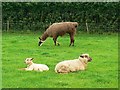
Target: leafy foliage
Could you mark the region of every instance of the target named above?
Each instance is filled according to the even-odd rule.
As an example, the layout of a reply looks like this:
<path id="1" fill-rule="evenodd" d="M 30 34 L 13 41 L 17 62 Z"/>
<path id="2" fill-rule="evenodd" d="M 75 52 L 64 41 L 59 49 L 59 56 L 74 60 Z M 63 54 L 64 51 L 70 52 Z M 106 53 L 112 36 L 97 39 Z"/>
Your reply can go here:
<path id="1" fill-rule="evenodd" d="M 112 3 L 108 2 L 104 3 L 100 2 L 62 2 L 21 2 L 23 3 L 17 2 L 4 2 L 2 3 L 3 9 L 3 18 L 2 16 L 3 21 L 3 28 L 4 30 L 6 26 L 4 24 L 5 23 L 9 20 L 10 24 L 11 23 L 10 27 L 11 29 L 20 30 L 24 29 L 25 30 L 29 29 L 30 30 L 42 30 L 43 32 L 43 28 L 45 30 L 51 23 L 65 21 L 73 21 L 78 22 L 80 23 L 79 28 L 84 31 L 86 31 L 86 28 L 85 23 L 87 22 L 89 26 L 90 32 L 100 32 L 98 31 L 106 32 L 110 31 L 114 32 L 118 32 L 119 30 L 119 26 L 120 18 L 119 14 L 120 8 L 120 3 Z M 18 24 L 15 24 L 16 23 Z"/>

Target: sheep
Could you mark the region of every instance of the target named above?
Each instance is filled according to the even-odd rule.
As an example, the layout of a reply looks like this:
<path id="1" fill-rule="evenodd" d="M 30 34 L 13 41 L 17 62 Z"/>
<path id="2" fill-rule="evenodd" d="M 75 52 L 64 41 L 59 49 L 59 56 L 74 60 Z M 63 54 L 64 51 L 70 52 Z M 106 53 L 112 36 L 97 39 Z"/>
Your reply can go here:
<path id="1" fill-rule="evenodd" d="M 59 46 L 60 45 L 57 41 L 58 36 L 62 36 L 66 34 L 67 32 L 70 36 L 70 42 L 69 46 L 72 46 L 70 45 L 74 46 L 74 36 L 76 32 L 76 28 L 78 27 L 78 23 L 76 22 L 62 22 L 58 23 L 54 23 L 48 27 L 46 31 L 45 31 L 41 37 L 41 39 L 39 36 L 39 40 L 40 40 L 38 44 L 38 46 L 41 46 L 44 41 L 45 43 L 45 41 L 48 37 L 52 37 L 55 45 L 56 47 L 56 42 Z"/>
<path id="2" fill-rule="evenodd" d="M 27 68 L 23 68 L 20 70 L 32 71 L 32 70 L 37 71 L 43 72 L 44 71 L 48 71 L 49 69 L 47 65 L 43 64 L 39 64 L 33 63 L 32 59 L 33 61 L 33 58 L 26 58 L 25 63 L 28 65 Z"/>
<path id="3" fill-rule="evenodd" d="M 80 55 L 78 59 L 70 60 L 66 60 L 58 63 L 55 67 L 55 72 L 58 73 L 67 73 L 81 70 L 85 70 L 87 66 L 87 63 L 91 61 L 93 59 L 89 57 L 89 54 L 83 54 L 81 55 Z"/>

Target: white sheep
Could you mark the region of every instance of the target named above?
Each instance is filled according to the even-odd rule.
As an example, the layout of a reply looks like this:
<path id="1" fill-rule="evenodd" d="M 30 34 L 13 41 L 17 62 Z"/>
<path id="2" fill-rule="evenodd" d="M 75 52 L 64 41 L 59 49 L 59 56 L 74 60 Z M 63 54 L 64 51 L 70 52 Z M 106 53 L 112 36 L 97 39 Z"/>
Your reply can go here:
<path id="1" fill-rule="evenodd" d="M 55 68 L 55 72 L 58 73 L 67 73 L 81 70 L 85 70 L 88 62 L 90 62 L 92 60 L 89 56 L 89 54 L 83 54 L 81 55 L 80 55 L 78 59 L 70 60 L 66 60 L 58 63 Z"/>
<path id="2" fill-rule="evenodd" d="M 40 72 L 44 71 L 48 71 L 49 69 L 47 65 L 43 64 L 39 64 L 33 63 L 32 59 L 33 61 L 33 58 L 26 58 L 25 63 L 27 64 L 27 68 L 22 68 L 22 70 L 30 71 L 34 70 L 35 71 L 40 71 Z"/>

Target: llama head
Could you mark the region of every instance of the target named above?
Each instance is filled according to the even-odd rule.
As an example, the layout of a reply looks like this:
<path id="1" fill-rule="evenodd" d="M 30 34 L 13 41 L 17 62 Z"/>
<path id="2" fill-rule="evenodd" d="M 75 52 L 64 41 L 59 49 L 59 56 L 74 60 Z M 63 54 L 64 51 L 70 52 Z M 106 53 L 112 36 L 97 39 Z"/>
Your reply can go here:
<path id="1" fill-rule="evenodd" d="M 38 46 L 42 46 L 42 45 L 44 41 L 39 37 L 39 41 L 40 40 L 38 44 Z"/>

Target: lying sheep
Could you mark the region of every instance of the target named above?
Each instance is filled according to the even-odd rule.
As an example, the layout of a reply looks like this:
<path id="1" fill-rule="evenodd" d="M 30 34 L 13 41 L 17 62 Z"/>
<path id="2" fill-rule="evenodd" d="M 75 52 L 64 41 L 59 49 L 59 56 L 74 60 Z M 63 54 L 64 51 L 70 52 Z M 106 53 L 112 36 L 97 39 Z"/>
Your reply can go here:
<path id="1" fill-rule="evenodd" d="M 62 36 L 66 34 L 67 32 L 69 34 L 70 38 L 70 45 L 69 46 L 71 46 L 71 45 L 74 46 L 74 36 L 76 32 L 76 28 L 78 27 L 78 23 L 76 22 L 62 22 L 58 23 L 54 23 L 48 27 L 46 31 L 45 31 L 41 37 L 39 37 L 40 40 L 38 44 L 40 47 L 44 41 L 45 43 L 45 41 L 48 37 L 52 37 L 55 45 L 56 45 L 56 42 L 59 46 L 60 45 L 57 41 L 58 36 Z"/>
<path id="2" fill-rule="evenodd" d="M 43 64 L 39 64 L 33 63 L 32 59 L 33 61 L 33 58 L 26 58 L 25 63 L 28 65 L 27 68 L 22 68 L 22 70 L 31 71 L 33 70 L 42 72 L 43 71 L 48 71 L 49 69 L 47 65 Z"/>
<path id="3" fill-rule="evenodd" d="M 67 73 L 81 70 L 85 70 L 87 66 L 87 63 L 91 61 L 92 60 L 89 56 L 89 54 L 82 54 L 78 59 L 70 60 L 66 60 L 58 63 L 55 68 L 55 72 L 58 73 Z"/>

